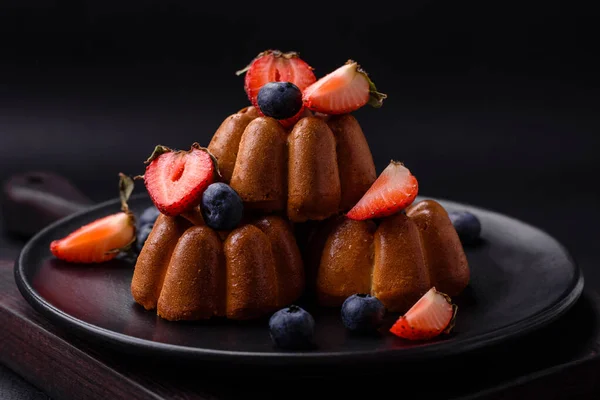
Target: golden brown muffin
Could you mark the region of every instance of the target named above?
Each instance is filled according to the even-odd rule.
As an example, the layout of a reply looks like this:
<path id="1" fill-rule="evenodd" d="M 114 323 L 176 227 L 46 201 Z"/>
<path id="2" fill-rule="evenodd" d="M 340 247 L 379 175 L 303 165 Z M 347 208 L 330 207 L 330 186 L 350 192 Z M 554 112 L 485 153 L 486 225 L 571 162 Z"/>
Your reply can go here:
<path id="1" fill-rule="evenodd" d="M 264 217 L 238 227 L 230 232 L 217 232 L 205 226 L 193 226 L 183 217 L 168 217 L 160 215 L 141 252 L 135 267 L 131 288 L 133 299 L 147 309 L 156 309 L 159 316 L 168 320 L 196 320 L 219 316 L 240 320 L 256 318 L 283 307 L 298 299 L 302 294 L 305 282 L 303 264 L 290 224 L 278 216 Z"/>
<path id="2" fill-rule="evenodd" d="M 225 273 L 223 251 L 220 239 L 216 232 L 205 226 L 195 226 L 188 229 L 179 239 L 169 261 L 157 307 L 158 315 L 168 320 L 181 319 L 190 320 L 208 318 L 223 312 L 221 297 L 224 292 Z"/>
<path id="3" fill-rule="evenodd" d="M 321 255 L 320 264 L 329 268 L 320 268 L 317 277 L 317 285 L 320 304 L 333 306 L 341 304 L 346 299 L 348 293 L 371 293 L 371 278 L 373 271 L 374 242 L 375 224 L 371 221 L 356 221 L 344 218 L 338 218 L 325 243 Z"/>
<path id="4" fill-rule="evenodd" d="M 371 186 L 377 177 L 376 169 L 367 140 L 357 120 L 350 114 L 345 114 L 341 115 L 334 115 L 327 119 L 327 123 L 335 137 L 337 146 L 336 149 L 339 171 L 342 199 L 341 197 L 340 209 L 345 210 L 349 210 L 355 205 Z"/>
<path id="5" fill-rule="evenodd" d="M 342 217 L 331 218 L 311 236 L 306 256 L 307 263 L 315 263 L 317 270 L 314 276 L 317 296 L 320 304 L 326 306 L 340 306 L 346 298 L 353 294 L 367 293 L 377 297 L 389 311 L 403 313 L 434 285 L 439 290 L 452 296 L 458 295 L 468 284 L 469 268 L 464 250 L 447 214 L 440 204 L 432 200 L 427 200 L 415 204 L 408 209 L 406 214 L 402 212 L 382 219 L 377 227 L 374 221 L 357 221 Z M 314 267 L 307 265 L 308 272 Z"/>
<path id="6" fill-rule="evenodd" d="M 259 116 L 258 110 L 251 106 L 242 109 L 236 113 L 229 116 L 223 121 L 215 133 L 208 147 L 213 155 L 219 160 L 219 166 L 220 172 L 224 180 L 229 182 L 232 176 L 240 142 L 245 129 L 251 121 Z"/>
<path id="7" fill-rule="evenodd" d="M 383 220 L 375 233 L 375 251 L 371 289 L 371 293 L 381 301 L 391 311 L 405 311 L 430 289 L 429 273 L 424 258 L 422 244 L 417 226 L 414 222 L 402 213 L 398 213 Z"/>
<path id="8" fill-rule="evenodd" d="M 295 125 L 288 138 L 288 197 L 287 212 L 289 219 L 295 222 L 302 222 L 308 220 L 323 220 L 338 212 L 341 199 L 341 189 L 337 158 L 335 137 L 326 123 L 317 117 L 307 117 L 302 119 Z"/>
<path id="9" fill-rule="evenodd" d="M 287 188 L 286 184 L 287 166 L 286 144 L 287 134 L 283 127 L 275 119 L 264 117 L 258 117 L 248 124 L 239 144 L 239 152 L 246 156 L 239 158 L 235 165 L 230 183 L 231 186 L 240 196 L 248 209 L 259 210 L 267 213 L 283 209 L 286 204 Z"/>
<path id="10" fill-rule="evenodd" d="M 191 225 L 186 219 L 180 218 L 173 218 L 160 214 L 157 219 L 152 230 L 147 239 L 137 259 L 133 275 L 131 288 L 134 299 L 146 309 L 152 309 L 156 308 L 165 276 L 166 272 L 166 265 L 168 265 L 179 238 Z"/>
<path id="11" fill-rule="evenodd" d="M 286 214 L 289 220 L 296 223 L 311 220 L 322 220 L 350 209 L 364 194 L 376 179 L 375 167 L 368 144 L 363 132 L 355 118 L 350 114 L 328 117 L 314 116 L 309 111 L 292 127 L 286 130 L 274 119 L 267 117 L 256 117 L 257 111 L 247 111 L 228 117 L 220 126 L 208 147 L 217 160 L 224 182 L 228 183 L 240 194 L 248 210 L 269 213 Z"/>
<path id="12" fill-rule="evenodd" d="M 461 242 L 446 211 L 438 202 L 431 200 L 425 200 L 407 207 L 406 214 L 416 223 L 421 235 L 425 257 L 429 270 L 431 285 L 450 296 L 456 296 L 465 289 L 470 279 L 470 271 L 467 259 Z"/>

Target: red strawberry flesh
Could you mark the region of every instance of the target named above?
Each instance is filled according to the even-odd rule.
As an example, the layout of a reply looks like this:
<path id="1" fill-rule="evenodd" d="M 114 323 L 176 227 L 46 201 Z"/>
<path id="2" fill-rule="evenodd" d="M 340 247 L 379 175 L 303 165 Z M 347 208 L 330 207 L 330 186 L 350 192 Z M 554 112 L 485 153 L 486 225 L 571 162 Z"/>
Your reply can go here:
<path id="1" fill-rule="evenodd" d="M 98 263 L 108 261 L 116 257 L 120 250 L 131 244 L 135 237 L 135 223 L 131 215 L 125 212 L 120 212 L 102 218 L 83 226 L 62 239 L 53 241 L 50 246 L 50 250 L 55 257 L 68 262 L 79 263 Z"/>
<path id="2" fill-rule="evenodd" d="M 144 176 L 145 185 L 152 200 L 160 212 L 166 215 L 175 216 L 193 208 L 200 203 L 201 197 L 205 189 L 214 182 L 216 171 L 214 160 L 208 151 L 195 144 L 189 151 L 175 151 L 165 148 L 159 149 L 160 154 L 151 157 Z"/>
<path id="3" fill-rule="evenodd" d="M 347 217 L 354 220 L 362 220 L 385 217 L 397 213 L 410 205 L 415 199 L 418 193 L 418 181 L 406 167 L 401 163 L 392 161 L 384 170 L 369 189 L 353 208 L 347 213 Z"/>
<path id="4" fill-rule="evenodd" d="M 391 328 L 390 331 L 397 336 L 411 340 L 429 340 L 443 333 L 449 333 L 453 327 L 457 309 L 456 305 L 452 304 L 451 299 L 446 295 L 438 291 L 433 287 L 424 295 L 407 311 L 405 315 L 401 316 Z"/>
<path id="5" fill-rule="evenodd" d="M 312 67 L 299 57 L 298 52 L 290 52 L 284 53 L 278 50 L 268 50 L 261 53 L 245 68 L 236 73 L 238 74 L 246 73 L 244 87 L 249 99 L 256 109 L 260 112 L 257 101 L 258 94 L 263 85 L 269 82 L 290 82 L 294 84 L 302 91 L 316 81 Z M 302 113 L 298 113 L 298 115 L 287 120 L 279 121 L 285 126 L 292 126 Z"/>
<path id="6" fill-rule="evenodd" d="M 375 107 L 380 107 L 387 96 L 385 94 L 377 92 L 375 86 L 366 73 L 355 61 L 349 60 L 346 64 L 323 77 L 303 91 L 303 99 L 305 106 L 313 111 L 328 114 L 342 114 L 352 112 L 360 108 L 369 103 Z"/>
<path id="7" fill-rule="evenodd" d="M 120 252 L 125 250 L 135 241 L 136 223 L 134 215 L 130 212 L 127 202 L 134 188 L 133 179 L 121 173 L 119 185 L 122 211 L 96 220 L 80 227 L 62 239 L 51 241 L 50 249 L 55 258 L 74 263 L 98 263 L 108 261 L 116 257 Z"/>

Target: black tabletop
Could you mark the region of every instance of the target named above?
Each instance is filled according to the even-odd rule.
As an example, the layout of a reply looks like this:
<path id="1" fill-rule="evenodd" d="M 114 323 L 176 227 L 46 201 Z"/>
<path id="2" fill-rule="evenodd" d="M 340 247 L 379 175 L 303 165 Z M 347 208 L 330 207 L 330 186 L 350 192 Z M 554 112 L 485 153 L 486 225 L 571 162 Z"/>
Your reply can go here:
<path id="1" fill-rule="evenodd" d="M 55 8 L 12 3 L 0 17 L 0 29 L 19 37 L 4 44 L 0 73 L 0 180 L 15 173 L 38 169 L 51 170 L 69 178 L 96 203 L 117 196 L 117 173 L 141 174 L 144 161 L 157 143 L 185 149 L 194 141 L 206 145 L 223 118 L 247 104 L 242 79 L 233 73 L 266 47 L 300 51 L 319 77 L 351 58 L 357 59 L 388 98 L 381 109 L 362 108 L 356 114 L 367 137 L 379 172 L 393 158 L 404 162 L 419 179 L 421 193 L 493 209 L 540 227 L 565 244 L 583 269 L 587 287 L 600 288 L 597 250 L 600 194 L 596 184 L 600 171 L 597 152 L 600 147 L 600 93 L 592 49 L 590 21 L 585 11 L 534 8 L 523 1 L 519 9 L 486 10 L 436 4 L 428 1 L 394 10 L 374 7 L 368 22 L 358 14 L 339 10 L 335 21 L 322 14 L 304 29 L 300 15 L 288 14 L 286 22 L 250 8 L 243 13 L 224 12 L 218 4 L 206 9 L 180 3 L 161 8 L 152 2 L 138 8 L 88 1 L 77 7 L 74 2 L 58 2 Z M 12 373 L 0 367 L 0 396 L 10 399 L 45 398 Z M 15 256 L 23 242 L 3 236 L 0 245 L 2 256 Z M 299 27 L 274 34 L 273 24 Z M 471 12 L 482 12 L 474 19 Z"/>

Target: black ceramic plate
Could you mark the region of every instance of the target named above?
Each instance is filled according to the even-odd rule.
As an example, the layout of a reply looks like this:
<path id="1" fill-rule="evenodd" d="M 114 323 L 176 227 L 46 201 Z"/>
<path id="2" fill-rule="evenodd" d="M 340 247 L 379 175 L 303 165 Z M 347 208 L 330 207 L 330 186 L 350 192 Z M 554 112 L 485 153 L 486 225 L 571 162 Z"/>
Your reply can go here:
<path id="1" fill-rule="evenodd" d="M 556 240 L 530 225 L 490 211 L 441 200 L 447 210 L 466 209 L 476 214 L 482 222 L 482 243 L 466 249 L 472 272 L 471 284 L 455 301 L 459 306 L 456 325 L 452 333 L 426 343 L 409 342 L 396 337 L 384 330 L 381 336 L 364 337 L 348 334 L 342 325 L 338 310 L 324 310 L 306 305 L 315 316 L 317 349 L 303 352 L 282 351 L 273 347 L 268 332 L 266 319 L 244 323 L 216 320 L 205 322 L 179 323 L 163 320 L 134 303 L 130 293 L 130 281 L 133 270 L 133 262 L 122 259 L 99 265 L 71 265 L 54 259 L 49 251 L 50 242 L 65 235 L 85 223 L 120 210 L 117 199 L 71 216 L 44 229 L 27 243 L 15 265 L 16 282 L 23 296 L 33 307 L 56 323 L 92 340 L 98 340 L 119 350 L 177 358 L 247 363 L 261 365 L 344 363 L 349 361 L 374 362 L 420 360 L 455 355 L 499 343 L 542 327 L 566 312 L 582 293 L 583 276 L 567 252 Z M 130 206 L 137 214 L 151 204 L 146 196 L 138 195 L 130 199 Z M 390 315 L 386 324 L 391 324 L 396 316 Z"/>

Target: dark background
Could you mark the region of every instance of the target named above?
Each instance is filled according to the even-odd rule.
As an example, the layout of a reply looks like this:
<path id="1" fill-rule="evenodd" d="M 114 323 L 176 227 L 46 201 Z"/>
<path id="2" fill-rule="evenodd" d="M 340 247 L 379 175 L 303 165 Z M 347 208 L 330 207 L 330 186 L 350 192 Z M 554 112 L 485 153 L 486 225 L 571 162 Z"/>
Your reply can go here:
<path id="1" fill-rule="evenodd" d="M 157 143 L 185 149 L 195 140 L 206 146 L 218 125 L 228 115 L 247 104 L 242 79 L 234 74 L 263 49 L 298 50 L 320 78 L 352 57 L 368 71 L 380 90 L 389 96 L 382 109 L 363 108 L 356 113 L 371 146 L 379 172 L 394 158 L 405 162 L 419 180 L 422 194 L 469 203 L 502 212 L 541 227 L 564 243 L 584 270 L 588 287 L 600 288 L 597 257 L 599 211 L 600 89 L 597 34 L 598 15 L 574 2 L 458 2 L 421 0 L 402 2 L 328 5 L 324 3 L 159 1 L 80 1 L 2 0 L 0 4 L 0 180 L 21 171 L 44 169 L 65 175 L 97 202 L 117 197 L 117 172 L 143 173 L 143 162 Z M 16 397 L 22 384 L 4 379 L 2 384 Z"/>
<path id="2" fill-rule="evenodd" d="M 143 161 L 157 144 L 186 149 L 194 140 L 206 146 L 222 119 L 247 104 L 242 77 L 234 74 L 263 49 L 297 50 L 320 78 L 352 57 L 369 72 L 379 90 L 389 95 L 382 109 L 363 108 L 356 113 L 370 143 L 379 172 L 392 159 L 403 160 L 419 179 L 421 194 L 463 201 L 507 213 L 548 230 L 576 253 L 581 263 L 593 263 L 589 252 L 600 236 L 594 225 L 599 221 L 597 178 L 600 168 L 597 155 L 600 143 L 597 13 L 568 2 L 453 2 L 422 0 L 391 5 L 374 2 L 362 6 L 297 3 L 251 3 L 176 1 L 74 1 L 2 0 L 0 8 L 0 179 L 24 170 L 49 169 L 69 177 L 96 202 L 116 197 L 117 172 L 143 173 Z"/>
<path id="3" fill-rule="evenodd" d="M 356 113 L 371 146 L 379 172 L 394 158 L 405 162 L 419 180 L 422 194 L 475 204 L 515 216 L 547 230 L 568 246 L 582 265 L 598 264 L 591 250 L 600 238 L 595 225 L 599 220 L 597 178 L 600 171 L 597 154 L 600 142 L 597 14 L 574 3 L 414 1 L 391 6 L 373 2 L 361 6 L 297 3 L 269 3 L 236 4 L 228 2 L 140 1 L 65 1 L 3 0 L 0 9 L 0 179 L 27 169 L 49 169 L 69 177 L 96 202 L 116 197 L 117 172 L 143 173 L 143 162 L 157 143 L 185 149 L 195 140 L 206 146 L 222 119 L 247 104 L 242 77 L 234 75 L 260 51 L 270 48 L 299 51 L 320 78 L 352 57 L 368 71 L 379 89 L 390 96 L 381 109 L 363 108 Z"/>

